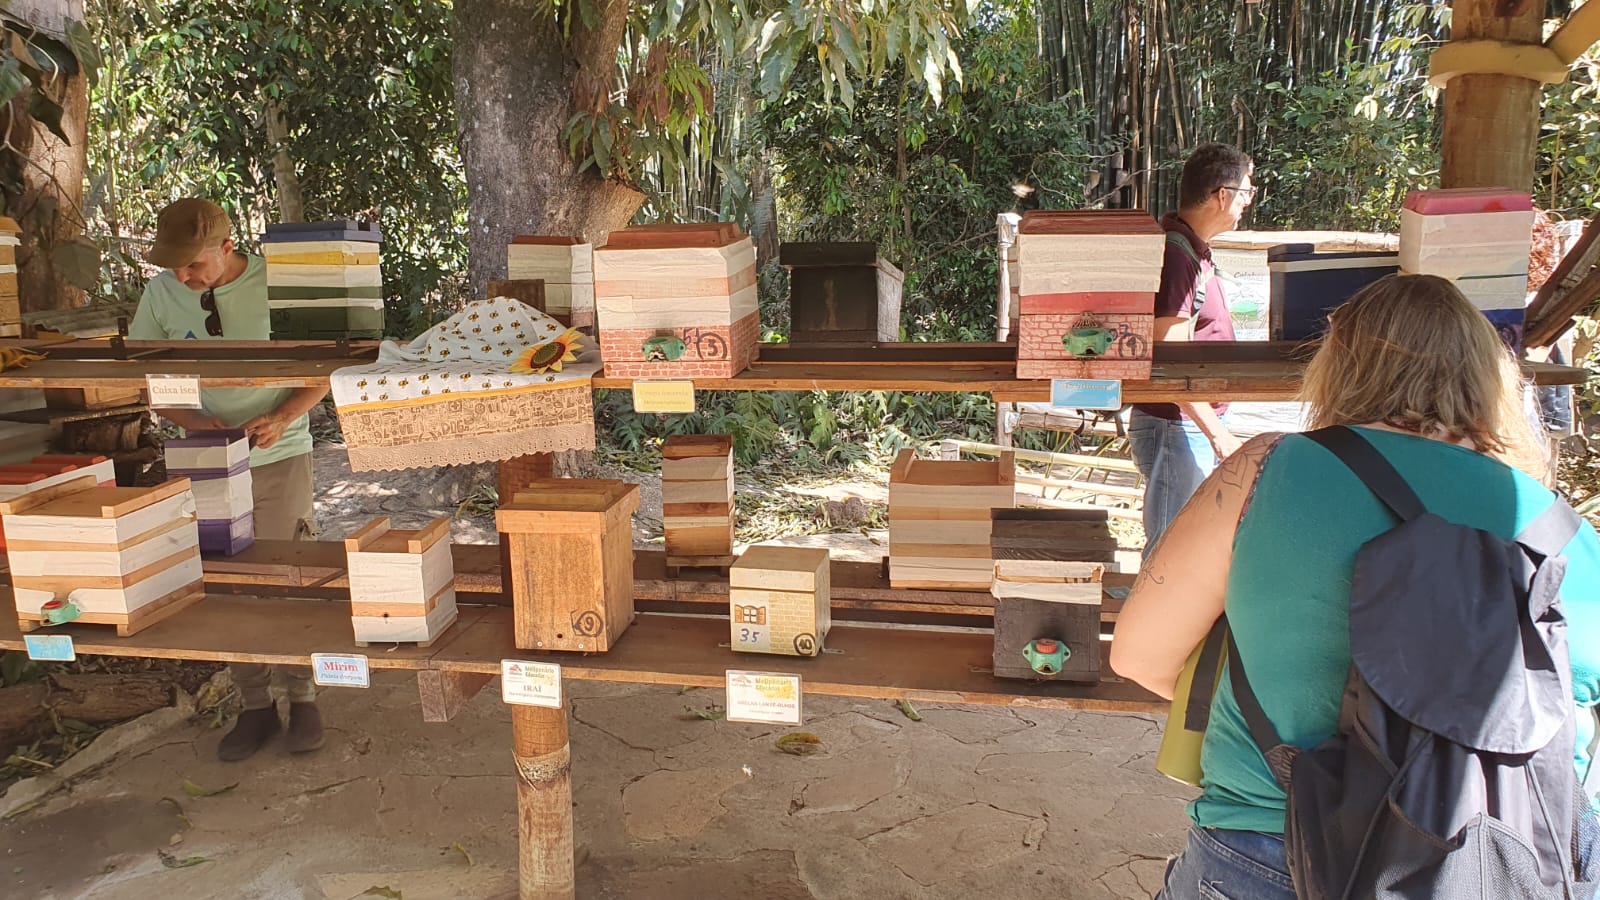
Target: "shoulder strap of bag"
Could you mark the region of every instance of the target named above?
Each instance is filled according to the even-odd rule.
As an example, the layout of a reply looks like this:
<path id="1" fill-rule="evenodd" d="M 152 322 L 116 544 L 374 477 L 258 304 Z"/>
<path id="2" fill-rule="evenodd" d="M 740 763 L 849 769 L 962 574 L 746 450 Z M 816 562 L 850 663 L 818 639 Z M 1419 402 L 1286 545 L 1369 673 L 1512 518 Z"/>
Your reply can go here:
<path id="1" fill-rule="evenodd" d="M 1560 497 L 1556 495 L 1548 507 L 1517 535 L 1515 541 L 1547 558 L 1560 555 L 1578 532 L 1582 521 L 1576 512 Z"/>
<path id="2" fill-rule="evenodd" d="M 1388 460 L 1368 441 L 1352 429 L 1345 426 L 1333 426 L 1305 433 L 1305 436 L 1317 442 L 1343 462 L 1393 514 L 1403 521 L 1408 521 L 1424 514 L 1426 510 L 1420 499 Z"/>
<path id="3" fill-rule="evenodd" d="M 1200 309 L 1204 306 L 1208 279 L 1204 263 L 1188 239 L 1182 234 L 1176 231 L 1166 231 L 1165 240 L 1167 244 L 1179 247 L 1183 252 L 1196 266 L 1197 274 L 1192 303 L 1189 313 L 1192 318 L 1198 316 Z"/>

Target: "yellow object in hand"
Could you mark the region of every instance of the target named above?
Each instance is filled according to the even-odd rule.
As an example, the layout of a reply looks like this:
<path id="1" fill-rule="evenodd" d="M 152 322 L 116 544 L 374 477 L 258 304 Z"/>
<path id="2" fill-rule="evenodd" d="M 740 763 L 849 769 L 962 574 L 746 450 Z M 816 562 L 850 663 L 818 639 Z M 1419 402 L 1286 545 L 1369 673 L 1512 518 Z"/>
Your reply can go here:
<path id="1" fill-rule="evenodd" d="M 1201 753 L 1212 700 L 1221 677 L 1226 658 L 1226 620 L 1219 620 L 1205 639 L 1189 656 L 1178 678 L 1156 762 L 1157 771 L 1180 782 L 1199 787 L 1202 779 Z M 1194 716 L 1189 715 L 1191 696 L 1199 704 Z"/>

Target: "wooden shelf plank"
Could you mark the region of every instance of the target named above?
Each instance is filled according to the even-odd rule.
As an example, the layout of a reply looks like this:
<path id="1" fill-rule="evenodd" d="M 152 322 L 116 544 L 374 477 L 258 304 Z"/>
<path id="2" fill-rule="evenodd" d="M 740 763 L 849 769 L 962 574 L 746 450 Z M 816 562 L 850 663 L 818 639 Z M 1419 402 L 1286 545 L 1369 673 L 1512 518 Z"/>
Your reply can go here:
<path id="1" fill-rule="evenodd" d="M 596 655 L 538 653 L 516 649 L 510 609 L 463 606 L 457 623 L 429 649 L 406 644 L 360 649 L 353 645 L 347 606 L 334 602 L 297 599 L 210 596 L 189 610 L 127 638 L 116 638 L 112 629 L 77 624 L 50 629 L 72 635 L 77 652 L 87 654 L 306 665 L 312 653 L 366 653 L 373 668 L 447 671 L 498 674 L 502 658 L 560 662 L 566 677 L 581 680 L 720 687 L 729 668 L 800 674 L 807 693 L 863 698 L 1108 711 L 1163 712 L 1168 704 L 1134 685 L 1116 680 L 1087 686 L 1058 682 L 1035 683 L 995 679 L 988 672 L 992 659 L 992 634 L 979 630 L 940 630 L 838 625 L 828 634 L 825 654 L 813 659 L 735 653 L 727 648 L 728 626 L 725 618 L 641 614 L 612 652 Z M 0 601 L 0 649 L 24 649 L 8 590 Z"/>

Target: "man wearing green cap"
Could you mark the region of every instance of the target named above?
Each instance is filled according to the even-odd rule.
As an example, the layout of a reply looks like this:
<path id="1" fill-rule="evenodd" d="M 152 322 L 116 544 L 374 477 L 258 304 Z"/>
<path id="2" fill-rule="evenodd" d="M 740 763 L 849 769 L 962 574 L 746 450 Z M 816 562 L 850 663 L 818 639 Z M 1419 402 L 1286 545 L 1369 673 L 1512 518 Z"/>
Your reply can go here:
<path id="1" fill-rule="evenodd" d="M 228 214 L 219 206 L 203 199 L 187 198 L 168 205 L 158 214 L 156 239 L 145 257 L 165 270 L 148 284 L 129 329 L 130 340 L 212 340 L 263 341 L 271 339 L 264 259 L 235 250 Z M 201 390 L 202 409 L 162 409 L 160 415 L 187 431 L 230 428 L 247 430 L 250 439 L 254 534 L 263 540 L 295 540 L 315 533 L 310 431 L 307 413 L 326 396 L 325 386 L 295 389 L 254 388 Z M 241 761 L 257 752 L 282 726 L 270 691 L 274 666 L 241 663 L 231 666 L 232 677 L 242 693 L 243 709 L 233 729 L 221 741 L 217 752 L 222 760 Z M 323 730 L 309 668 L 279 666 L 276 673 L 290 702 L 287 748 L 292 752 L 307 752 L 323 745 Z"/>

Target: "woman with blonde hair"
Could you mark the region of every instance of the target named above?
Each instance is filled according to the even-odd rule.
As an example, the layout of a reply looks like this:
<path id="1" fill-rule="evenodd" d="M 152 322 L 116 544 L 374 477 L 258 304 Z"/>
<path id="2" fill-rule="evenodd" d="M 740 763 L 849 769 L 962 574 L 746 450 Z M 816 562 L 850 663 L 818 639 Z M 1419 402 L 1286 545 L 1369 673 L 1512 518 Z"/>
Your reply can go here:
<path id="1" fill-rule="evenodd" d="M 1224 614 L 1262 710 L 1284 744 L 1311 749 L 1335 736 L 1351 661 L 1349 619 L 1352 576 L 1358 549 L 1397 524 L 1391 512 L 1334 453 L 1309 436 L 1267 434 L 1251 439 L 1202 485 L 1148 558 L 1117 624 L 1110 662 L 1118 673 L 1170 699 L 1187 658 Z M 1523 412 L 1519 368 L 1489 322 L 1448 281 L 1430 276 L 1395 275 L 1373 284 L 1334 311 L 1321 346 L 1307 369 L 1303 390 L 1312 429 L 1346 425 L 1389 462 L 1430 512 L 1450 522 L 1485 530 L 1509 542 L 1558 499 L 1517 465 L 1542 466 L 1542 458 Z M 1261 754 L 1225 676 L 1214 697 L 1201 751 L 1202 793 L 1187 809 L 1193 824 L 1186 849 L 1169 867 L 1161 898 L 1224 897 L 1236 900 L 1295 898 L 1284 850 L 1286 794 Z M 1575 758 L 1583 772 L 1595 728 L 1591 710 L 1600 698 L 1600 541 L 1585 523 L 1566 546 L 1567 572 L 1561 583 L 1577 718 Z"/>

